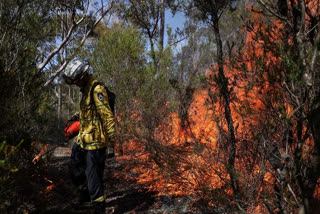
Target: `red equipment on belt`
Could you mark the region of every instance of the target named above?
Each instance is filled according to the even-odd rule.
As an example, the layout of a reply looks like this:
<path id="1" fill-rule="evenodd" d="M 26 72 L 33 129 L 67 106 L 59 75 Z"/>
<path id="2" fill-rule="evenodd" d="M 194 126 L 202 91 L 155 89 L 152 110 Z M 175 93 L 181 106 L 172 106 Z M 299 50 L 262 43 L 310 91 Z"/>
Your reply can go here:
<path id="1" fill-rule="evenodd" d="M 65 136 L 69 139 L 70 139 L 76 136 L 77 134 L 78 136 L 79 131 L 79 127 L 80 123 L 79 120 L 68 120 L 65 125 L 65 130 L 64 128 Z"/>

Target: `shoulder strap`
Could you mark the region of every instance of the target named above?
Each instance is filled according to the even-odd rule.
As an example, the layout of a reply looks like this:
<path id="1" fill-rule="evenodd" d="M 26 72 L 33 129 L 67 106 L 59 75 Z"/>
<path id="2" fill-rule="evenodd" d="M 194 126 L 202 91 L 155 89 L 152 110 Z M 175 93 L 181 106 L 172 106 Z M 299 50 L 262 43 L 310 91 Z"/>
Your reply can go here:
<path id="1" fill-rule="evenodd" d="M 94 100 L 93 93 L 94 95 L 94 90 L 96 86 L 102 84 L 99 82 L 95 82 L 91 88 L 90 91 L 90 100 L 89 105 L 92 106 L 94 105 Z"/>
<path id="2" fill-rule="evenodd" d="M 95 87 L 98 85 L 102 85 L 105 89 L 107 93 L 108 97 L 108 101 L 113 114 L 114 114 L 115 98 L 116 98 L 115 94 L 108 89 L 103 83 L 97 81 L 97 82 L 94 83 L 91 89 L 90 94 L 90 100 L 89 105 L 92 106 L 94 105 L 94 98 L 93 96 Z"/>

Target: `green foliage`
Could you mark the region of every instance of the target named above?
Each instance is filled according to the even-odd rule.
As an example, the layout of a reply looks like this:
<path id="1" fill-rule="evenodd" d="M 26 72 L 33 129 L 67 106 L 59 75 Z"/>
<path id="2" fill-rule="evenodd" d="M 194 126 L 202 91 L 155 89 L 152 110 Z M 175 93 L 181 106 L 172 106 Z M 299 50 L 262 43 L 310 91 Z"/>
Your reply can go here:
<path id="1" fill-rule="evenodd" d="M 3 141 L 0 147 L 0 165 L 1 173 L 0 182 L 1 184 L 5 184 L 10 178 L 10 176 L 14 173 L 18 172 L 19 170 L 14 164 L 10 162 L 10 158 L 14 155 L 16 151 L 21 145 L 24 141 L 22 139 L 21 141 L 18 145 L 14 146 L 7 145 L 7 141 Z M 0 188 L 3 189 L 3 187 Z M 0 196 L 1 198 L 1 194 Z"/>
<path id="2" fill-rule="evenodd" d="M 101 25 L 96 31 L 99 36 L 99 40 L 94 45 L 94 49 L 90 56 L 89 60 L 93 67 L 94 73 L 101 77 L 107 84 L 117 95 L 117 108 L 121 108 L 123 103 L 128 101 L 130 98 L 135 97 L 135 94 L 139 92 L 141 85 L 145 84 L 147 74 L 145 66 L 144 44 L 145 42 L 141 36 L 140 32 L 132 26 L 126 25 L 122 23 L 116 23 L 109 29 Z"/>
<path id="3" fill-rule="evenodd" d="M 143 32 L 148 34 L 147 28 L 145 28 L 144 23 L 146 23 L 146 25 L 152 29 L 152 27 L 156 25 L 159 20 L 159 5 L 157 1 L 153 1 L 135 0 L 131 1 L 123 0 L 121 4 L 120 3 L 120 7 L 122 10 L 123 14 L 123 18 L 125 18 L 129 19 L 135 24 L 138 26 L 142 26 L 142 28 Z"/>
<path id="4" fill-rule="evenodd" d="M 285 52 L 288 51 L 288 53 L 292 52 L 287 50 L 286 51 L 284 46 L 280 44 L 279 47 L 279 51 L 281 55 L 281 59 L 282 63 L 287 75 L 286 75 L 289 79 L 290 80 L 297 81 L 301 81 L 302 74 L 302 70 L 300 68 L 299 62 L 294 59 L 295 58 L 297 58 L 293 55 L 294 54 L 290 55 Z"/>
<path id="5" fill-rule="evenodd" d="M 217 0 L 213 1 L 199 0 L 195 0 L 194 2 L 194 6 L 199 9 L 198 11 L 199 13 L 195 16 L 197 17 L 205 21 L 205 22 L 209 20 L 210 21 L 219 17 L 220 17 L 223 12 L 223 10 L 233 8 L 234 2 L 237 2 L 234 0 Z M 215 17 L 214 13 L 219 16 L 217 16 Z"/>
<path id="6" fill-rule="evenodd" d="M 2 119 L 0 123 L 0 136 L 2 139 L 6 138 L 8 144 L 15 145 L 23 139 L 27 139 L 38 130 L 37 120 L 40 116 L 38 110 L 43 101 L 40 99 L 47 90 L 42 87 L 45 79 L 45 76 L 37 72 L 35 61 L 37 56 L 37 47 L 43 43 L 52 40 L 56 26 L 50 22 L 51 18 L 50 13 L 50 9 L 54 6 L 48 1 L 18 1 L 5 0 L 0 2 L 0 26 L 1 30 L 0 35 L 1 39 L 0 44 L 0 49 L 1 53 L 0 60 L 0 76 L 1 84 L 0 88 L 1 92 L 0 101 L 2 104 L 1 110 Z"/>
<path id="7" fill-rule="evenodd" d="M 4 202 L 7 197 L 9 191 L 14 187 L 15 183 L 15 176 L 16 174 L 19 170 L 19 165 L 18 167 L 13 159 L 13 156 L 15 156 L 17 151 L 23 143 L 24 142 L 22 139 L 21 141 L 18 145 L 14 146 L 12 146 L 8 145 L 6 141 L 3 141 L 1 145 L 0 146 L 0 200 Z M 6 206 L 10 206 L 10 204 L 7 200 L 6 203 L 1 203 L 0 208 L 1 213 L 5 210 L 6 210 Z"/>
<path id="8" fill-rule="evenodd" d="M 100 24 L 95 32 L 99 35 L 99 39 L 91 44 L 93 46 L 87 49 L 91 51 L 88 55 L 93 68 L 94 74 L 98 75 L 117 96 L 116 103 L 116 109 L 117 115 L 121 118 L 117 129 L 118 135 L 122 142 L 127 142 L 124 138 L 128 139 L 134 137 L 141 139 L 147 136 L 151 138 L 152 132 L 163 120 L 163 115 L 168 115 L 163 109 L 167 109 L 166 104 L 170 95 L 171 88 L 168 81 L 168 75 L 172 70 L 172 62 L 173 54 L 170 46 L 163 50 L 161 54 L 157 52 L 157 57 L 161 58 L 158 76 L 155 78 L 155 68 L 153 62 L 148 60 L 147 56 L 148 52 L 145 47 L 146 41 L 140 31 L 135 26 L 125 23 L 115 23 L 109 28 Z M 148 148 L 152 148 L 151 142 Z"/>

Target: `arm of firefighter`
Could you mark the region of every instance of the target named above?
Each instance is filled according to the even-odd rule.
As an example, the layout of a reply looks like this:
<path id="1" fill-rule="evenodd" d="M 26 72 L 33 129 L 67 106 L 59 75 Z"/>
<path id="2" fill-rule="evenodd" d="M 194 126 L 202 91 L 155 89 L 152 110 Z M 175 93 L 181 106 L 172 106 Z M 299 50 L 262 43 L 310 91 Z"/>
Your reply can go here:
<path id="1" fill-rule="evenodd" d="M 108 96 L 106 91 L 104 87 L 100 85 L 99 85 L 95 87 L 94 92 L 94 100 L 97 110 L 98 113 L 102 121 L 102 123 L 105 134 L 107 134 L 109 140 L 113 143 L 114 143 L 115 131 L 115 120 L 108 101 Z"/>

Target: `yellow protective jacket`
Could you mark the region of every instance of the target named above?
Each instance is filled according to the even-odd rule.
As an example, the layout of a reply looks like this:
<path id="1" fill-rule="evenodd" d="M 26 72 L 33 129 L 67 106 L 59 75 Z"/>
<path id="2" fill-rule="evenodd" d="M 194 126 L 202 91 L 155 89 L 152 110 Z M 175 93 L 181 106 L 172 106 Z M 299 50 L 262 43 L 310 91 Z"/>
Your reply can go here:
<path id="1" fill-rule="evenodd" d="M 98 81 L 95 77 L 91 75 L 87 83 L 82 90 L 83 92 L 82 97 L 80 103 L 80 124 L 78 137 L 76 139 L 76 143 L 80 145 L 83 149 L 88 150 L 93 150 L 103 148 L 109 145 L 114 142 L 115 128 L 115 121 L 114 116 L 109 105 L 107 93 L 103 85 L 97 85 L 94 89 L 93 96 L 94 100 L 93 105 L 90 105 L 90 92 L 94 83 Z"/>

